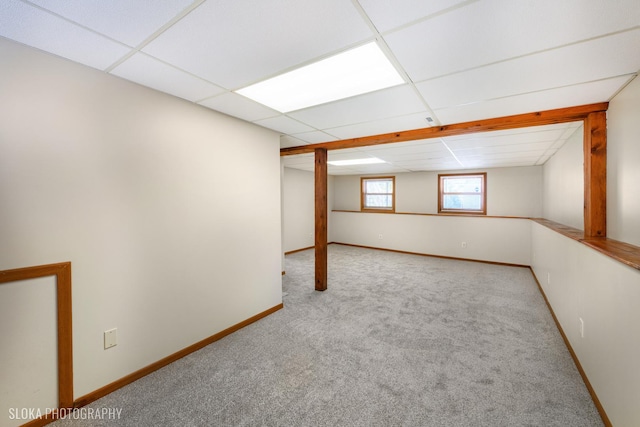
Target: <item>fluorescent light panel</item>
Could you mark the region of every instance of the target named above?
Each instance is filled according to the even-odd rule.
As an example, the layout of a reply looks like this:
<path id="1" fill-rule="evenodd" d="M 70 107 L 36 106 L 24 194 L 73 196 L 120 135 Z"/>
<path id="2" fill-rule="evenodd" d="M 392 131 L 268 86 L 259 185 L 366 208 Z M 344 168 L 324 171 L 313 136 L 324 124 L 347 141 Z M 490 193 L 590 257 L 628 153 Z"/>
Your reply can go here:
<path id="1" fill-rule="evenodd" d="M 362 46 L 241 89 L 236 92 L 257 102 L 284 113 L 394 86 L 404 83 L 403 79 L 381 50 L 375 41 Z"/>
<path id="2" fill-rule="evenodd" d="M 356 159 L 342 160 L 328 161 L 327 163 L 331 165 L 338 166 L 360 165 L 367 164 L 371 164 L 386 163 L 385 161 L 377 158 L 369 157 L 371 158 Z"/>

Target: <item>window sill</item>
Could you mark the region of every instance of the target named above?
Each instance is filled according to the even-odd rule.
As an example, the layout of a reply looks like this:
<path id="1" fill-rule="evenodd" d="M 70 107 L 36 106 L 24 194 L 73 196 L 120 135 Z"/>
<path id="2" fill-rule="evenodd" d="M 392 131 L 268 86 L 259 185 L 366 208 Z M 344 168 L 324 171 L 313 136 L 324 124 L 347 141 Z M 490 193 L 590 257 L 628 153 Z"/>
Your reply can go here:
<path id="1" fill-rule="evenodd" d="M 380 209 L 361 209 L 360 211 L 356 211 L 354 212 L 373 213 L 385 213 L 389 214 L 396 213 L 394 210 Z"/>

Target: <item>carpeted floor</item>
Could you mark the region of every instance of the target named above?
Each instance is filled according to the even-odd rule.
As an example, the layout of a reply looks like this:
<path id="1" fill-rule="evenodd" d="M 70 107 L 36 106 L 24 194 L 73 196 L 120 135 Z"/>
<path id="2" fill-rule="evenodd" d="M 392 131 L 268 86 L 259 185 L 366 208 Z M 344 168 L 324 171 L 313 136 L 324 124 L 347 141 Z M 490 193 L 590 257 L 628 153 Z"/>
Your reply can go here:
<path id="1" fill-rule="evenodd" d="M 59 420 L 53 426 L 405 426 L 602 426 L 602 422 L 540 294 L 529 269 L 433 258 L 330 244 L 328 291 L 314 292 L 313 250 L 287 255 L 283 280 L 284 309 L 91 404 L 90 408 L 122 408 L 120 420 Z"/>

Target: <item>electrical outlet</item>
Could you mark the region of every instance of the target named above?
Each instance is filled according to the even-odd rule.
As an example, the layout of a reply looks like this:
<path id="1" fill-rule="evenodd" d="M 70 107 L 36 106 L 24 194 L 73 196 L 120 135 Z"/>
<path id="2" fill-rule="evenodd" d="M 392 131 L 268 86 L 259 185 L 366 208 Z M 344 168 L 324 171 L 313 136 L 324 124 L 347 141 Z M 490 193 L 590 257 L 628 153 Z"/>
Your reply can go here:
<path id="1" fill-rule="evenodd" d="M 104 332 L 104 349 L 107 349 L 113 347 L 117 345 L 117 328 L 113 328 Z"/>
<path id="2" fill-rule="evenodd" d="M 584 322 L 582 318 L 579 318 L 580 328 L 580 334 L 581 338 L 584 338 Z"/>
<path id="3" fill-rule="evenodd" d="M 467 248 L 467 242 L 462 241 L 464 242 L 461 243 L 461 247 L 463 248 Z"/>
<path id="4" fill-rule="evenodd" d="M 381 234 L 379 234 L 378 237 L 378 239 L 382 240 L 383 239 L 383 235 Z"/>

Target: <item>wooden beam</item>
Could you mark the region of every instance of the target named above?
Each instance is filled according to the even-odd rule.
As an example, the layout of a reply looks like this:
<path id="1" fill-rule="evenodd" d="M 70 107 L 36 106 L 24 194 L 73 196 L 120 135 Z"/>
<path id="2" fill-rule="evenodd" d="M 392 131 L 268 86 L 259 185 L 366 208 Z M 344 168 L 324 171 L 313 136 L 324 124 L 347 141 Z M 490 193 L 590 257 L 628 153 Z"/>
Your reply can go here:
<path id="1" fill-rule="evenodd" d="M 606 151 L 607 143 L 606 120 L 606 112 L 592 112 L 584 119 L 584 232 L 585 238 L 598 237 L 606 237 L 606 181 L 607 159 Z"/>
<path id="2" fill-rule="evenodd" d="M 323 291 L 327 289 L 327 272 L 328 268 L 327 255 L 327 218 L 328 214 L 327 197 L 327 149 L 318 147 L 315 151 L 315 290 L 319 291 Z"/>
<path id="3" fill-rule="evenodd" d="M 320 148 L 330 150 L 352 148 L 425 139 L 436 138 L 484 132 L 520 128 L 585 120 L 589 114 L 607 111 L 608 102 L 557 109 L 475 121 L 390 133 L 307 145 L 280 149 L 281 156 L 311 153 Z"/>

